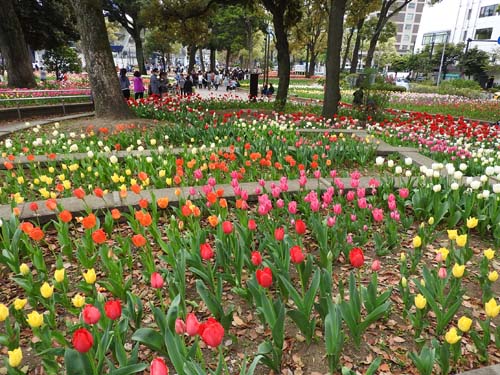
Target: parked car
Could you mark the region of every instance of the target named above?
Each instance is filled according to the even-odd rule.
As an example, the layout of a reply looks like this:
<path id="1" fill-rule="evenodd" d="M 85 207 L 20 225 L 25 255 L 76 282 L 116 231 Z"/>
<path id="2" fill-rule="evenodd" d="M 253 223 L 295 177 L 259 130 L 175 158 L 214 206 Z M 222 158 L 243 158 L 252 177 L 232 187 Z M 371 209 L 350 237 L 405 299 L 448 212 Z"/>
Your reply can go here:
<path id="1" fill-rule="evenodd" d="M 396 86 L 403 87 L 408 91 L 410 90 L 410 82 L 405 78 L 398 78 L 400 77 L 396 78 L 395 82 L 394 82 Z"/>

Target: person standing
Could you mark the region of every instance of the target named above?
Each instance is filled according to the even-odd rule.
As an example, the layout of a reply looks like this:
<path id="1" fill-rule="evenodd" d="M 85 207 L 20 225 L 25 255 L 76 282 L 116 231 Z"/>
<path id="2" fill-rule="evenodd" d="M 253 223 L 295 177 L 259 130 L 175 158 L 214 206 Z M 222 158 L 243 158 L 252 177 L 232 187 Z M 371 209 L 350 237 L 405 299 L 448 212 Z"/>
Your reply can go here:
<path id="1" fill-rule="evenodd" d="M 159 89 L 160 97 L 163 97 L 168 91 L 168 82 L 167 73 L 163 71 L 162 71 L 159 76 Z"/>
<path id="2" fill-rule="evenodd" d="M 183 90 L 185 95 L 189 96 L 193 94 L 193 86 L 194 84 L 192 80 L 191 81 L 191 76 L 187 75 L 186 79 L 185 80 Z"/>
<path id="3" fill-rule="evenodd" d="M 41 67 L 40 70 L 40 81 L 44 84 L 46 83 L 47 75 L 47 73 L 43 67 Z"/>
<path id="4" fill-rule="evenodd" d="M 152 74 L 150 78 L 149 92 L 147 93 L 150 95 L 160 95 L 159 86 L 160 88 L 160 83 L 158 77 L 158 70 L 159 69 L 155 68 L 152 70 Z"/>
<path id="5" fill-rule="evenodd" d="M 185 93 L 184 88 L 186 80 L 184 77 L 184 76 L 181 72 L 179 79 L 179 83 L 180 95 L 184 95 Z M 188 76 L 189 78 L 189 75 Z"/>
<path id="6" fill-rule="evenodd" d="M 130 99 L 130 81 L 128 77 L 127 76 L 127 71 L 125 68 L 121 68 L 123 69 L 120 69 L 120 73 L 119 80 L 121 89 L 124 97 L 128 100 Z"/>
<path id="7" fill-rule="evenodd" d="M 201 71 L 199 71 L 198 74 L 198 88 L 202 90 L 204 77 Z"/>
<path id="8" fill-rule="evenodd" d="M 134 74 L 133 83 L 135 99 L 144 98 L 144 92 L 145 90 L 143 82 L 141 75 L 139 71 L 135 71 Z"/>

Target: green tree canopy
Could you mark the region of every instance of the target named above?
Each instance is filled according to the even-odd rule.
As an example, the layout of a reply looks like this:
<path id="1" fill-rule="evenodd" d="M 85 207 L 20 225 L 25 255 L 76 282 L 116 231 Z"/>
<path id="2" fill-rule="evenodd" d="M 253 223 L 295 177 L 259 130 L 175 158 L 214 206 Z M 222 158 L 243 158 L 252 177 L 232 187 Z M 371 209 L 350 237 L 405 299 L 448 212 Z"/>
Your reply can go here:
<path id="1" fill-rule="evenodd" d="M 81 72 L 81 62 L 77 54 L 74 49 L 67 46 L 63 46 L 53 49 L 47 50 L 43 56 L 44 65 L 48 72 L 56 72 L 56 77 L 60 72 L 64 73 L 69 72 Z"/>
<path id="2" fill-rule="evenodd" d="M 459 61 L 459 65 L 463 70 L 464 74 L 470 77 L 472 76 L 477 81 L 481 75 L 485 74 L 486 71 L 489 65 L 490 57 L 488 53 L 475 47 L 473 49 L 469 49 L 467 53 L 460 56 Z"/>

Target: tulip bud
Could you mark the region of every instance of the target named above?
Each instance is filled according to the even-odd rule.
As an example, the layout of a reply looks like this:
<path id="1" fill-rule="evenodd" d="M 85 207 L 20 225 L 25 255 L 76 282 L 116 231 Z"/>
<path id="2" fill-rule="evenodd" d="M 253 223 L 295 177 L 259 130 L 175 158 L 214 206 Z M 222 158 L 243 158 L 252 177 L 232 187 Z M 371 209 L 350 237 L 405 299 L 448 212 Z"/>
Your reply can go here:
<path id="1" fill-rule="evenodd" d="M 442 267 L 441 267 L 438 272 L 438 277 L 442 279 L 445 279 L 447 276 L 447 272 L 446 268 Z"/>
<path id="2" fill-rule="evenodd" d="M 407 281 L 406 277 L 402 277 L 401 282 L 402 287 L 405 288 L 407 287 Z"/>
<path id="3" fill-rule="evenodd" d="M 379 260 L 374 260 L 371 266 L 372 271 L 376 272 L 380 270 L 381 266 L 381 265 Z"/>
<path id="4" fill-rule="evenodd" d="M 177 334 L 182 335 L 185 333 L 186 333 L 186 326 L 185 322 L 181 319 L 177 318 L 175 322 L 175 330 Z"/>

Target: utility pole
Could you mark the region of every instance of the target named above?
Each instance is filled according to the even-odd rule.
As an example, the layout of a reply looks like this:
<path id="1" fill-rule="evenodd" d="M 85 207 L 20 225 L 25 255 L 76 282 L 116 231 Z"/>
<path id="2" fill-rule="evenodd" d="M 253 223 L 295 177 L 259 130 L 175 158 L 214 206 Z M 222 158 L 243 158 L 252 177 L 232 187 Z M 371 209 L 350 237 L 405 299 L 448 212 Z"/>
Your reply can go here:
<path id="1" fill-rule="evenodd" d="M 445 52 L 447 42 L 448 38 L 448 33 L 443 44 L 443 48 L 441 58 L 439 70 L 437 81 L 437 86 L 439 86 L 441 81 L 441 76 L 443 67 Z"/>

